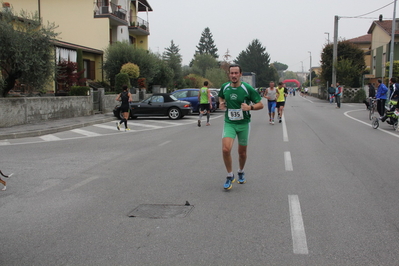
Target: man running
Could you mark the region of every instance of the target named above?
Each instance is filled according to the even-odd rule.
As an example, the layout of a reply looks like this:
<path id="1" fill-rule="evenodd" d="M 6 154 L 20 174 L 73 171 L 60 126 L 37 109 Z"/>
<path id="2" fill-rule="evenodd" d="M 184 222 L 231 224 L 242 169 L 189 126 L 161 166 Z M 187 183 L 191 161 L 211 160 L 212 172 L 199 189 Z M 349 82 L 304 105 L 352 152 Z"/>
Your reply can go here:
<path id="1" fill-rule="evenodd" d="M 276 106 L 278 110 L 279 122 L 280 124 L 282 121 L 283 111 L 285 104 L 285 99 L 287 96 L 287 90 L 282 82 L 279 82 L 277 89 L 278 93 L 278 96 Z"/>
<path id="2" fill-rule="evenodd" d="M 199 112 L 198 127 L 201 127 L 201 120 L 203 115 L 206 114 L 207 116 L 207 124 L 205 125 L 209 126 L 210 124 L 209 122 L 211 109 L 212 107 L 211 95 L 210 91 L 208 87 L 208 81 L 204 81 L 204 87 L 201 88 L 198 95 L 198 100 L 200 105 Z"/>
<path id="3" fill-rule="evenodd" d="M 247 148 L 250 129 L 250 119 L 251 117 L 250 110 L 258 110 L 263 109 L 263 104 L 260 96 L 252 86 L 244 82 L 241 82 L 242 70 L 239 65 L 230 65 L 229 70 L 229 76 L 230 82 L 223 84 L 219 93 L 220 107 L 222 110 L 226 110 L 225 114 L 223 135 L 222 138 L 222 146 L 223 158 L 227 173 L 226 181 L 224 185 L 224 189 L 228 190 L 232 188 L 232 183 L 234 183 L 235 179 L 232 168 L 232 160 L 231 151 L 235 138 L 238 137 L 238 152 L 239 158 L 238 181 L 239 184 L 244 184 L 246 181 L 244 171 L 247 155 Z"/>
<path id="4" fill-rule="evenodd" d="M 275 87 L 274 88 L 275 84 L 272 80 L 269 84 L 269 88 L 266 89 L 264 96 L 268 101 L 269 120 L 269 124 L 270 124 L 274 125 L 274 121 L 276 104 L 276 100 L 278 97 L 279 93 Z"/>

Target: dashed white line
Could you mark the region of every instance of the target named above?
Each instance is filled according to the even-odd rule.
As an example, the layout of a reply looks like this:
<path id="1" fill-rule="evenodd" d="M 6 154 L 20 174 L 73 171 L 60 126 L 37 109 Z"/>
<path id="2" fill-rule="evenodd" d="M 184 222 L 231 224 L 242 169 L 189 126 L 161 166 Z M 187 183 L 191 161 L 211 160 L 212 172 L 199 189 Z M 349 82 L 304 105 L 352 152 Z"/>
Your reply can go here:
<path id="1" fill-rule="evenodd" d="M 305 230 L 302 215 L 300 204 L 299 200 L 298 195 L 288 195 L 290 215 L 291 227 L 292 238 L 293 244 L 293 250 L 294 254 L 309 254 L 308 249 Z"/>
<path id="2" fill-rule="evenodd" d="M 151 128 L 155 129 L 162 128 L 162 126 L 149 125 L 140 123 L 128 123 L 131 124 L 133 126 L 138 126 Z"/>
<path id="3" fill-rule="evenodd" d="M 282 124 L 283 136 L 283 140 L 284 142 L 288 142 L 289 141 L 288 136 L 287 129 L 285 121 L 285 117 L 283 113 L 282 120 Z"/>
<path id="4" fill-rule="evenodd" d="M 113 126 L 102 124 L 94 124 L 93 126 L 100 128 L 115 130 L 117 130 L 116 126 L 117 125 Z"/>
<path id="5" fill-rule="evenodd" d="M 285 151 L 284 154 L 285 170 L 288 171 L 293 171 L 293 167 L 292 162 L 291 155 L 289 151 Z"/>
<path id="6" fill-rule="evenodd" d="M 171 142 L 172 141 L 166 141 L 160 144 L 159 145 L 159 146 L 163 146 Z"/>

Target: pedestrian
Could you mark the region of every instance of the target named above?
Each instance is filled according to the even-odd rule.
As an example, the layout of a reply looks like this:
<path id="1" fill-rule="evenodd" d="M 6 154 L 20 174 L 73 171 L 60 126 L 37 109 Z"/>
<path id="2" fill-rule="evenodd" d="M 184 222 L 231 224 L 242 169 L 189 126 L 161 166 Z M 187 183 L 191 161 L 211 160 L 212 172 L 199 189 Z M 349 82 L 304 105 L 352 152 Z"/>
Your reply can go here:
<path id="1" fill-rule="evenodd" d="M 116 123 L 117 128 L 119 131 L 122 123 L 123 123 L 125 127 L 125 131 L 129 131 L 130 129 L 127 125 L 127 121 L 129 117 L 130 107 L 129 103 L 133 101 L 132 98 L 132 96 L 130 92 L 128 92 L 128 87 L 127 85 L 123 85 L 122 89 L 124 90 L 118 95 L 116 99 L 117 101 L 121 101 L 121 105 L 120 110 L 122 112 L 123 118 L 121 121 Z"/>
<path id="2" fill-rule="evenodd" d="M 331 86 L 328 88 L 329 100 L 330 104 L 333 104 L 334 99 L 335 89 L 333 86 Z"/>
<path id="3" fill-rule="evenodd" d="M 269 83 L 269 87 L 266 89 L 264 98 L 265 97 L 268 101 L 268 105 L 269 123 L 270 124 L 274 125 L 274 121 L 276 105 L 276 100 L 278 96 L 278 92 L 276 88 L 274 87 L 275 85 L 274 81 L 272 81 Z"/>
<path id="4" fill-rule="evenodd" d="M 309 91 L 308 87 L 305 87 L 304 91 L 304 95 L 305 99 L 308 94 L 308 89 Z"/>
<path id="5" fill-rule="evenodd" d="M 394 77 L 393 76 L 390 80 L 390 89 L 391 87 L 390 95 L 389 99 L 394 101 L 398 101 L 399 99 L 399 83 L 398 83 L 396 78 Z"/>
<path id="6" fill-rule="evenodd" d="M 211 109 L 212 107 L 211 95 L 210 91 L 208 87 L 209 82 L 208 81 L 204 81 L 204 85 L 200 90 L 198 95 L 198 99 L 200 106 L 199 110 L 198 127 L 201 127 L 201 120 L 203 115 L 206 114 L 207 116 L 207 122 L 206 126 L 209 126 L 210 124 L 209 122 Z"/>
<path id="7" fill-rule="evenodd" d="M 335 95 L 336 104 L 337 104 L 336 108 L 340 108 L 341 107 L 341 103 L 342 89 L 342 85 L 341 87 L 338 81 L 336 84 L 335 94 L 334 97 Z"/>
<path id="8" fill-rule="evenodd" d="M 378 79 L 378 86 L 376 95 L 377 103 L 377 109 L 380 116 L 380 120 L 384 115 L 385 111 L 385 101 L 386 103 L 388 89 L 385 84 L 383 84 L 381 79 Z"/>
<path id="9" fill-rule="evenodd" d="M 224 163 L 227 171 L 227 177 L 224 185 L 224 189 L 227 190 L 231 189 L 235 179 L 232 168 L 232 159 L 231 152 L 235 138 L 238 137 L 238 154 L 239 158 L 238 183 L 242 184 L 246 183 L 244 168 L 247 157 L 247 148 L 250 130 L 251 110 L 258 110 L 263 109 L 263 104 L 260 96 L 252 86 L 245 82 L 241 82 L 242 70 L 239 65 L 229 65 L 229 82 L 223 84 L 219 93 L 220 105 L 222 110 L 226 110 L 225 114 L 224 125 L 222 140 L 222 150 Z"/>
<path id="10" fill-rule="evenodd" d="M 283 110 L 285 105 L 285 99 L 287 96 L 287 90 L 282 82 L 279 82 L 277 87 L 278 95 L 276 102 L 276 108 L 278 109 L 278 113 L 279 123 L 283 122 L 282 121 Z"/>
<path id="11" fill-rule="evenodd" d="M 0 176 L 0 183 L 3 184 L 4 188 L 3 186 L 2 191 L 5 191 L 6 189 L 6 181 L 2 180 Z M 0 173 L 3 177 L 8 178 L 12 176 L 13 175 L 12 173 L 8 175 L 3 174 L 1 170 L 0 169 Z"/>

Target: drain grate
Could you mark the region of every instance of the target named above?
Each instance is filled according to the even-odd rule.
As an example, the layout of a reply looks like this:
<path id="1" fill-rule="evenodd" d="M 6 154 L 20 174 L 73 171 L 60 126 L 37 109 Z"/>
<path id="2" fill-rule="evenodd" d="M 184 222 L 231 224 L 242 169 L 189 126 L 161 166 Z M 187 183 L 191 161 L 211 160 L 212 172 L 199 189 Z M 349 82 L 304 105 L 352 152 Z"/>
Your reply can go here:
<path id="1" fill-rule="evenodd" d="M 191 212 L 194 207 L 193 205 L 183 205 L 163 204 L 141 204 L 131 212 L 127 215 L 130 217 L 134 217 L 149 218 L 156 219 L 177 218 L 183 218 L 187 216 Z"/>

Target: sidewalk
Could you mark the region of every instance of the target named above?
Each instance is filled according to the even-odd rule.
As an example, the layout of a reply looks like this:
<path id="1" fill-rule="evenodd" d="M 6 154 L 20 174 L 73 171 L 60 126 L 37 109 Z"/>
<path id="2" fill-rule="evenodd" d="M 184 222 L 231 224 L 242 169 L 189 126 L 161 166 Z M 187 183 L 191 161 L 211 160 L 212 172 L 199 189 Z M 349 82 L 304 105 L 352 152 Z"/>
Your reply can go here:
<path id="1" fill-rule="evenodd" d="M 112 112 L 104 114 L 97 114 L 89 116 L 69 118 L 65 119 L 53 120 L 49 120 L 38 123 L 32 124 L 27 124 L 4 128 L 0 128 L 0 140 L 20 138 L 28 137 L 32 137 L 55 133 L 69 130 L 77 128 L 89 126 L 95 124 L 104 123 L 118 119 L 114 116 Z"/>

